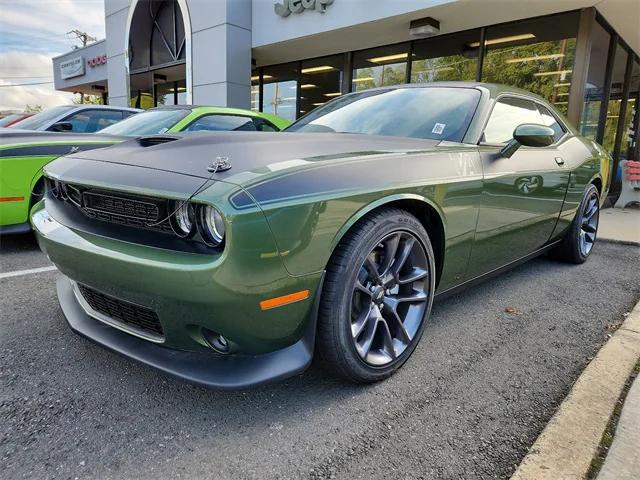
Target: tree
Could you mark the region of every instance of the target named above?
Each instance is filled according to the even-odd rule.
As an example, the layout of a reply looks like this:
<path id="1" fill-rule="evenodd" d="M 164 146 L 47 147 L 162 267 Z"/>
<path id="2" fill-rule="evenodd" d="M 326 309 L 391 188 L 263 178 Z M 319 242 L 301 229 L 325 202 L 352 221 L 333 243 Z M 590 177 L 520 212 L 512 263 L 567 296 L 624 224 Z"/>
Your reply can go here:
<path id="1" fill-rule="evenodd" d="M 42 111 L 43 109 L 44 108 L 40 105 L 34 105 L 32 106 L 27 104 L 24 109 L 24 112 L 27 113 L 37 113 Z"/>
<path id="2" fill-rule="evenodd" d="M 77 97 L 73 99 L 73 103 L 76 104 L 82 104 L 101 105 L 103 104 L 103 100 L 101 96 L 95 95 L 81 95 L 79 98 Z"/>

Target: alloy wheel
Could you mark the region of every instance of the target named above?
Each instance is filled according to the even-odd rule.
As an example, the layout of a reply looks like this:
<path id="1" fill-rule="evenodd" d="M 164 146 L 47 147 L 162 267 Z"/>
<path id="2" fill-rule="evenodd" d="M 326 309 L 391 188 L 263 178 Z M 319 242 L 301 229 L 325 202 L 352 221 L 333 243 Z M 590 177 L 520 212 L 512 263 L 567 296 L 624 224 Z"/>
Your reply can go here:
<path id="1" fill-rule="evenodd" d="M 598 197 L 596 193 L 592 192 L 584 204 L 581 218 L 581 222 L 579 234 L 579 241 L 581 254 L 586 257 L 590 252 L 595 242 L 599 217 L 599 212 Z"/>
<path id="2" fill-rule="evenodd" d="M 380 240 L 367 256 L 359 270 L 353 289 L 351 304 L 351 332 L 355 347 L 362 360 L 369 365 L 381 367 L 391 363 L 405 351 L 419 331 L 425 315 L 430 293 L 430 269 L 425 248 L 415 235 L 405 231 L 398 231 L 387 235 Z"/>

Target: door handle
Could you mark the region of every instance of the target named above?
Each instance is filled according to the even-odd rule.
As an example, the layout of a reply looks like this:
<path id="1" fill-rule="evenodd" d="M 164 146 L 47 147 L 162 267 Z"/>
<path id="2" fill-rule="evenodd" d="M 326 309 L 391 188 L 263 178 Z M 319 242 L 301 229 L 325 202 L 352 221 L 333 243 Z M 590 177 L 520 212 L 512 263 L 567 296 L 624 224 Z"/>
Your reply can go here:
<path id="1" fill-rule="evenodd" d="M 561 157 L 555 157 L 555 161 L 559 166 L 563 166 L 565 162 L 563 158 Z"/>

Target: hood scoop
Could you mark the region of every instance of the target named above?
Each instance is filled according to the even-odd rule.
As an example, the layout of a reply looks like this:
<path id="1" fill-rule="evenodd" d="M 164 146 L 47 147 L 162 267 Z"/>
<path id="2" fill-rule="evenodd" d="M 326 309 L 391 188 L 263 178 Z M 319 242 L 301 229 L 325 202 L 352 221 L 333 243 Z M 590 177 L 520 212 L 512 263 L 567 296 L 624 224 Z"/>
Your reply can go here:
<path id="1" fill-rule="evenodd" d="M 138 138 L 138 143 L 143 147 L 149 147 L 158 145 L 174 141 L 179 139 L 180 137 L 175 136 L 157 135 L 151 136 L 145 136 Z"/>

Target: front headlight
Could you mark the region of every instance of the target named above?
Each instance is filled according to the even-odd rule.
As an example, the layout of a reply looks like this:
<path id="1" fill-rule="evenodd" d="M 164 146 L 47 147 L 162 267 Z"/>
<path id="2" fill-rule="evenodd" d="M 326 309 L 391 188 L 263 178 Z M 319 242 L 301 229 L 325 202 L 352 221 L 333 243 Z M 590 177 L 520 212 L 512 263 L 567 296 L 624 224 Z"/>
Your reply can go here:
<path id="1" fill-rule="evenodd" d="M 170 221 L 172 229 L 177 236 L 184 238 L 191 236 L 195 232 L 193 218 L 193 206 L 188 202 L 173 202 L 171 208 L 173 209 L 173 213 L 171 216 Z"/>
<path id="2" fill-rule="evenodd" d="M 212 246 L 218 246 L 223 242 L 225 234 L 225 225 L 224 220 L 220 212 L 215 207 L 202 205 L 199 206 L 198 227 L 201 235 L 206 244 Z"/>

